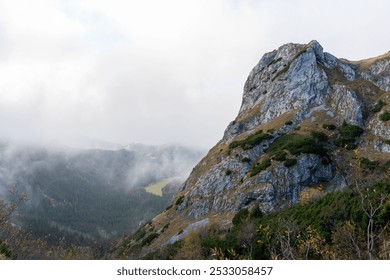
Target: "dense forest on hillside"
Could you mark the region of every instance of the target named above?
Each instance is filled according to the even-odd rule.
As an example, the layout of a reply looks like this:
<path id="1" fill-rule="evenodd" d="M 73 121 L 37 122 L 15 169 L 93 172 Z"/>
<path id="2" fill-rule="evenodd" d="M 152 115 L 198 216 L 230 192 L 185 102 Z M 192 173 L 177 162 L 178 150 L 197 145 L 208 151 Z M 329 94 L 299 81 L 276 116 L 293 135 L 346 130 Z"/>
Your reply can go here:
<path id="1" fill-rule="evenodd" d="M 0 255 L 6 258 L 25 259 L 92 259 L 111 258 L 109 252 L 111 242 L 125 234 L 139 227 L 139 221 L 146 220 L 158 213 L 168 205 L 172 196 L 172 191 L 177 187 L 172 185 L 178 183 L 172 182 L 163 191 L 163 196 L 156 196 L 141 189 L 125 194 L 119 191 L 103 192 L 104 188 L 72 192 L 65 188 L 53 191 L 53 199 L 42 199 L 28 216 L 23 214 L 32 207 L 27 205 L 29 198 L 25 192 L 20 191 L 15 183 L 8 190 L 9 201 L 0 200 Z M 59 203 L 54 199 L 58 197 L 66 198 L 66 202 Z M 82 188 L 82 182 L 78 182 L 78 187 Z M 99 191 L 103 193 L 94 194 Z M 111 228 L 111 232 L 106 231 Z"/>
<path id="2" fill-rule="evenodd" d="M 37 254 L 32 252 L 30 257 L 9 240 L 29 239 L 31 244 L 36 244 L 31 240 L 39 240 L 40 247 L 55 248 L 66 248 L 70 246 L 89 248 L 96 246 L 105 246 L 113 240 L 130 233 L 168 206 L 174 193 L 181 183 L 182 177 L 201 156 L 202 152 L 177 146 L 163 146 L 159 147 L 140 145 L 119 150 L 63 150 L 34 147 L 14 147 L 4 144 L 0 144 L 0 199 L 2 203 L 3 212 L 7 212 L 9 207 L 13 208 L 14 201 L 22 202 L 12 194 L 16 191 L 23 196 L 23 203 L 17 203 L 17 207 L 11 211 L 12 215 L 4 214 L 9 227 L 2 228 L 4 234 L 0 236 L 3 248 L 8 243 L 13 249 L 13 258 L 33 258 Z M 145 186 L 164 180 L 162 195 L 157 195 L 146 191 Z"/>
<path id="3" fill-rule="evenodd" d="M 26 229 L 16 226 L 12 223 L 13 217 L 20 206 L 25 203 L 27 198 L 25 194 L 20 192 L 14 184 L 10 189 L 12 198 L 10 203 L 0 199 L 0 260 L 3 259 L 100 259 L 105 258 L 109 244 L 104 242 L 97 242 L 86 245 L 76 245 L 69 241 L 63 236 L 58 239 L 54 244 L 51 240 L 51 234 L 37 237 L 36 234 Z"/>

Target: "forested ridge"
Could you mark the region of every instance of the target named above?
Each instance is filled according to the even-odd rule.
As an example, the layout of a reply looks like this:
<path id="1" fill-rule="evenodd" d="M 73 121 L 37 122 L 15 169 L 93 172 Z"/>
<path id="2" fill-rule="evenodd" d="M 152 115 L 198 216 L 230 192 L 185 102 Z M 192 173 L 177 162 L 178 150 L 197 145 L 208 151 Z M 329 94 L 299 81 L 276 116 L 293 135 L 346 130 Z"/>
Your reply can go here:
<path id="1" fill-rule="evenodd" d="M 142 146 L 136 150 L 126 149 L 112 151 L 106 150 L 96 150 L 66 151 L 34 147 L 12 148 L 3 144 L 0 148 L 0 179 L 1 187 L 0 198 L 2 202 L 3 219 L 0 237 L 2 248 L 9 248 L 13 258 L 57 258 L 51 252 L 65 250 L 65 248 L 83 248 L 77 253 L 86 258 L 95 258 L 91 252 L 91 248 L 106 247 L 113 241 L 136 230 L 140 226 L 169 205 L 174 192 L 179 186 L 183 172 L 195 163 L 203 153 L 182 147 L 168 146 L 160 147 Z M 167 178 L 162 197 L 145 191 L 145 186 Z M 28 243 L 35 247 L 45 248 L 40 251 L 36 248 L 30 251 Z M 26 240 L 21 243 L 16 240 Z M 100 253 L 99 258 L 105 254 Z"/>

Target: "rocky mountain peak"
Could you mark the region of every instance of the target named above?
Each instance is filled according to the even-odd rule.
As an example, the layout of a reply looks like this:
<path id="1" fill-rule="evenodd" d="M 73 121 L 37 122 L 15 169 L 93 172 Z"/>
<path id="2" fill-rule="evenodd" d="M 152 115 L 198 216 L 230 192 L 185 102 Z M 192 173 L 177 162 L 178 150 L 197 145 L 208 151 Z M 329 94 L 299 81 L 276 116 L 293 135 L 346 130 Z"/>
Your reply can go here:
<path id="1" fill-rule="evenodd" d="M 329 82 L 326 71 L 337 71 L 345 81 L 353 81 L 356 77 L 356 73 L 352 66 L 342 62 L 330 54 L 324 53 L 321 45 L 316 41 L 312 41 L 308 44 L 285 44 L 278 49 L 264 55 L 251 72 L 245 84 L 242 104 L 237 119 L 228 126 L 224 139 L 229 139 L 251 129 L 255 128 L 289 112 L 293 114 L 293 123 L 298 124 L 312 112 L 319 109 L 330 94 Z M 362 113 L 355 94 L 350 91 L 346 91 L 348 107 L 342 113 L 338 121 L 340 124 L 345 118 L 358 125 L 362 125 Z M 336 88 L 333 90 L 342 94 L 343 88 Z M 347 107 L 346 103 L 341 106 Z"/>
<path id="2" fill-rule="evenodd" d="M 390 55 L 386 54 L 375 58 L 354 62 L 338 58 L 324 51 L 321 45 L 316 41 L 312 41 L 307 44 L 286 44 L 271 52 L 265 54 L 251 71 L 244 86 L 242 104 L 236 119 L 229 124 L 222 138 L 197 165 L 176 196 L 171 207 L 152 220 L 152 227 L 156 229 L 160 237 L 150 245 L 155 249 L 165 244 L 171 244 L 183 237 L 194 228 L 213 222 L 217 223 L 221 226 L 228 226 L 233 215 L 243 208 L 258 208 L 265 213 L 276 211 L 298 203 L 307 197 L 314 198 L 328 192 L 342 189 L 361 176 L 361 159 L 363 158 L 378 165 L 388 164 L 390 159 L 390 132 L 389 127 L 390 91 Z M 177 228 L 182 229 L 178 235 Z"/>

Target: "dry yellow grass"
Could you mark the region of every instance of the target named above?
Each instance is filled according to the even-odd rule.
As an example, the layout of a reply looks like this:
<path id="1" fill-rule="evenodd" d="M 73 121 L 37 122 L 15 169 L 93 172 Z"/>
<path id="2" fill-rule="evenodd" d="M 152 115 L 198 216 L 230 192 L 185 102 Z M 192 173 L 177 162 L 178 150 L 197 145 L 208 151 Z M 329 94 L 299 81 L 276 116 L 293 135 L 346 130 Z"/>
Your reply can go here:
<path id="1" fill-rule="evenodd" d="M 145 191 L 151 193 L 155 195 L 162 196 L 162 190 L 170 181 L 170 179 L 164 179 L 156 183 L 150 185 L 146 187 L 145 186 Z"/>
<path id="2" fill-rule="evenodd" d="M 390 52 L 386 52 L 388 53 L 375 57 L 358 61 L 346 61 L 352 64 L 357 65 L 361 71 L 365 71 L 369 69 L 370 66 L 379 61 L 382 60 L 390 59 Z"/>
<path id="3" fill-rule="evenodd" d="M 323 195 L 323 187 L 321 186 L 317 186 L 319 187 L 311 187 L 301 191 L 299 199 L 300 203 L 308 203 L 317 199 Z"/>

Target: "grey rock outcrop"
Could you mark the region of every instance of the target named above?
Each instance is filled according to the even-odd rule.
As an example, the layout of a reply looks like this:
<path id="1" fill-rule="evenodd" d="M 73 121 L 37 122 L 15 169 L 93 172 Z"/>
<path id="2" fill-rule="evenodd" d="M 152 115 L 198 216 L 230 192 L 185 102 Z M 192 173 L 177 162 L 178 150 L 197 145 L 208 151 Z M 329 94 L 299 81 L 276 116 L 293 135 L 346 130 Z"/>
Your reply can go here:
<path id="1" fill-rule="evenodd" d="M 390 89 L 390 59 L 385 59 L 387 60 L 380 60 L 371 65 L 367 71 L 362 72 L 362 76 L 369 81 L 373 83 L 381 89 L 385 91 L 389 91 Z"/>
<path id="2" fill-rule="evenodd" d="M 173 244 L 178 241 L 184 238 L 189 235 L 192 231 L 199 230 L 207 226 L 208 222 L 209 224 L 209 220 L 210 219 L 206 218 L 205 219 L 195 222 L 189 225 L 180 233 L 170 238 L 164 245 Z"/>
<path id="3" fill-rule="evenodd" d="M 287 44 L 272 52 L 265 55 L 251 72 L 245 84 L 242 104 L 236 122 L 230 124 L 225 133 L 224 140 L 228 140 L 235 136 L 253 129 L 258 126 L 289 112 L 294 112 L 293 123 L 297 125 L 310 115 L 311 111 L 326 111 L 329 115 L 338 117 L 338 125 L 346 119 L 357 125 L 363 125 L 362 107 L 353 90 L 341 85 L 329 85 L 329 80 L 324 68 L 331 70 L 336 69 L 341 72 L 346 81 L 355 81 L 356 74 L 354 69 L 328 53 L 324 53 L 318 42 L 312 40 L 308 45 L 292 44 Z"/>
<path id="4" fill-rule="evenodd" d="M 319 106 L 324 103 L 327 95 L 328 82 L 325 72 L 319 67 L 318 62 L 324 63 L 324 55 L 320 46 L 315 40 L 306 45 L 288 44 L 281 47 L 276 51 L 265 55 L 255 67 L 250 74 L 244 88 L 243 101 L 237 119 L 250 118 L 246 123 L 238 122 L 235 126 L 244 126 L 245 130 L 249 130 L 253 128 L 285 113 L 297 110 L 295 120 L 296 123 L 300 122 L 305 115 L 309 113 L 309 108 L 315 106 Z M 234 135 L 229 129 L 226 135 L 228 138 Z M 258 106 L 257 112 L 249 113 Z M 237 130 L 234 126 L 230 130 Z"/>
<path id="5" fill-rule="evenodd" d="M 329 87 L 328 93 L 331 97 L 329 101 L 332 114 L 336 123 L 340 124 L 344 121 L 347 121 L 352 124 L 360 126 L 363 126 L 363 119 L 362 106 L 357 97 L 356 93 L 351 89 L 343 85 L 334 85 Z"/>

